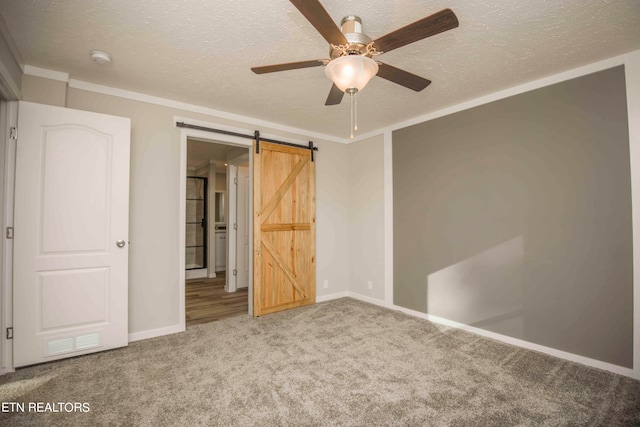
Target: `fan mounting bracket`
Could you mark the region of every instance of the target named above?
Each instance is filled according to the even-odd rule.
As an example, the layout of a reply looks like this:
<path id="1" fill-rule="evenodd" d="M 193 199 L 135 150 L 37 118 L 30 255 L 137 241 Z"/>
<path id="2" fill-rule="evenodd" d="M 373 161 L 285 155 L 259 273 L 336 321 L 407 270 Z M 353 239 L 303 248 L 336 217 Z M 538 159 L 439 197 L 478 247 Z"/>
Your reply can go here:
<path id="1" fill-rule="evenodd" d="M 361 55 L 369 57 L 381 53 L 376 51 L 373 47 L 371 38 L 362 32 L 362 27 L 361 20 L 358 16 L 352 15 L 347 15 L 341 21 L 341 30 L 348 43 L 344 45 L 337 45 L 331 44 L 330 52 L 329 52 L 331 60 L 346 55 Z"/>

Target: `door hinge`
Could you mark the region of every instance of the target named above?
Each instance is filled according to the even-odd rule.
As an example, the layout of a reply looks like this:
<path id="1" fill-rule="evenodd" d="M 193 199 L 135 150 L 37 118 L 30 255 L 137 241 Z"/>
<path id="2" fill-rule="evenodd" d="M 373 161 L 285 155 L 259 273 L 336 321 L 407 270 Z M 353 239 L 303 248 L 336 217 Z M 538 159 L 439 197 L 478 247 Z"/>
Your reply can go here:
<path id="1" fill-rule="evenodd" d="M 235 268 L 233 271 L 233 275 L 236 276 L 237 276 L 237 271 Z"/>
<path id="2" fill-rule="evenodd" d="M 13 339 L 13 327 L 9 327 L 7 328 L 6 329 L 6 339 Z"/>
<path id="3" fill-rule="evenodd" d="M 6 238 L 9 239 L 13 239 L 14 237 L 14 228 L 12 227 L 7 227 L 6 230 Z"/>
<path id="4" fill-rule="evenodd" d="M 234 178 L 234 184 L 237 185 L 238 183 L 238 178 L 236 178 L 238 177 Z"/>
<path id="5" fill-rule="evenodd" d="M 18 132 L 16 127 L 11 127 L 10 130 L 10 139 L 17 140 L 17 138 Z"/>
<path id="6" fill-rule="evenodd" d="M 237 230 L 238 226 L 237 227 L 237 223 L 234 223 L 233 228 L 235 230 Z"/>

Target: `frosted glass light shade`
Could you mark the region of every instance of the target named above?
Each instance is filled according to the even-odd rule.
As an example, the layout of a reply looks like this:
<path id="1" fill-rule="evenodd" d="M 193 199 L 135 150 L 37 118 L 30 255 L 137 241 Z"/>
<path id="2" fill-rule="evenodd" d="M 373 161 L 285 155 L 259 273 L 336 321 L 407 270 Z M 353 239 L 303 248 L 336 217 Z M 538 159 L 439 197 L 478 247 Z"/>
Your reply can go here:
<path id="1" fill-rule="evenodd" d="M 373 76 L 378 72 L 378 64 L 370 58 L 359 55 L 346 55 L 334 59 L 327 64 L 325 68 L 325 74 L 336 86 L 344 92 L 348 89 L 353 89 L 362 90 Z"/>

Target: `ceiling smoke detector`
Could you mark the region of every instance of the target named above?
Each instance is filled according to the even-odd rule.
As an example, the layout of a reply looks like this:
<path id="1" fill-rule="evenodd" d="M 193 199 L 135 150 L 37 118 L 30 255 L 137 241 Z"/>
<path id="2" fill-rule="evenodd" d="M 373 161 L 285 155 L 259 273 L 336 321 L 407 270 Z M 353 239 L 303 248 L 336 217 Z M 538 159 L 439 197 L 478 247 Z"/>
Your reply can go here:
<path id="1" fill-rule="evenodd" d="M 102 51 L 98 50 L 94 50 L 89 53 L 91 54 L 90 55 L 91 59 L 101 65 L 111 63 L 112 59 L 112 57 L 109 53 Z"/>

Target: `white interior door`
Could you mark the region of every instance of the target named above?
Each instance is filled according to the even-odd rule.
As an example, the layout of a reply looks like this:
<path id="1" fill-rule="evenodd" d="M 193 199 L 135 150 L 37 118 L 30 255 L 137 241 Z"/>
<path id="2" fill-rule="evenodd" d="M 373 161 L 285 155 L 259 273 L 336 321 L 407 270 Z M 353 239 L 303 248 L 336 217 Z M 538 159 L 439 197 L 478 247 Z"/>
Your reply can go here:
<path id="1" fill-rule="evenodd" d="M 20 102 L 16 162 L 14 241 L 14 362 L 17 367 L 124 346 L 128 344 L 128 226 L 130 119 L 25 102 Z"/>
<path id="2" fill-rule="evenodd" d="M 249 184 L 249 170 L 248 166 L 238 166 L 237 175 L 238 179 L 237 192 L 237 254 L 236 261 L 237 277 L 236 288 L 244 288 L 248 287 L 249 281 L 249 241 L 250 233 Z"/>

